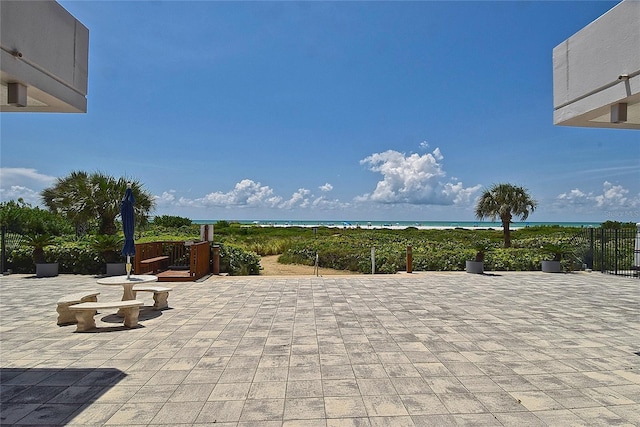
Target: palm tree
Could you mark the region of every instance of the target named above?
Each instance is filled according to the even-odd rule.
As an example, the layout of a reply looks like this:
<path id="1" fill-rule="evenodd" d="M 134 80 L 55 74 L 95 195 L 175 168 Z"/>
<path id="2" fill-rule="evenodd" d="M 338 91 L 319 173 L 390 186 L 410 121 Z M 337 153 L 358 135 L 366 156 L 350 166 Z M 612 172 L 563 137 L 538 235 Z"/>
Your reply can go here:
<path id="1" fill-rule="evenodd" d="M 537 206 L 537 202 L 530 196 L 525 188 L 509 184 L 495 184 L 490 188 L 485 190 L 479 199 L 476 205 L 475 212 L 476 217 L 481 220 L 487 217 L 494 221 L 498 218 L 501 220 L 504 234 L 504 248 L 511 248 L 510 225 L 513 216 L 519 217 L 522 221 L 526 220 L 529 214 L 534 211 Z"/>
<path id="2" fill-rule="evenodd" d="M 59 213 L 66 217 L 76 225 L 76 233 L 86 231 L 91 226 L 96 226 L 98 234 L 109 235 L 116 234 L 118 230 L 115 221 L 119 213 L 119 204 L 130 182 L 136 199 L 135 210 L 136 217 L 139 223 L 144 224 L 155 205 L 154 197 L 144 190 L 139 182 L 122 177 L 117 179 L 111 176 L 98 172 L 90 174 L 80 171 L 76 171 L 64 178 L 58 178 L 55 185 L 42 191 L 41 195 L 47 208 L 53 212 Z"/>

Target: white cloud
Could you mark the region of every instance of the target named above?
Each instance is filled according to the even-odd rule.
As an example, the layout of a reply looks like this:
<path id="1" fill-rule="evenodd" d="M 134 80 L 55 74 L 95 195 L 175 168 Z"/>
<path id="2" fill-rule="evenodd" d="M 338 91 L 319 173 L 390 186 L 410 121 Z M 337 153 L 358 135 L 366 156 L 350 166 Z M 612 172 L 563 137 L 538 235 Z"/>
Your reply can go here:
<path id="1" fill-rule="evenodd" d="M 249 179 L 244 179 L 236 184 L 232 190 L 227 192 L 212 192 L 200 198 L 194 198 L 178 197 L 175 190 L 168 190 L 155 197 L 158 206 L 164 210 L 173 210 L 170 208 L 188 208 L 192 209 L 221 208 L 252 208 L 281 210 L 306 209 L 334 210 L 349 207 L 350 203 L 343 203 L 336 199 L 327 199 L 324 195 L 316 196 L 309 189 L 299 188 L 287 199 L 275 194 L 274 189 Z M 318 187 L 324 193 L 331 191 L 333 186 L 327 183 Z"/>
<path id="2" fill-rule="evenodd" d="M 40 192 L 55 183 L 57 177 L 41 174 L 36 169 L 30 168 L 10 168 L 4 167 L 0 169 L 0 200 L 6 201 L 21 198 L 26 202 L 36 206 L 41 205 Z"/>
<path id="3" fill-rule="evenodd" d="M 278 196 L 274 196 L 273 190 L 268 186 L 264 186 L 260 183 L 249 179 L 244 179 L 236 184 L 232 190 L 226 193 L 218 192 L 210 193 L 202 198 L 193 200 L 196 205 L 211 207 L 275 207 L 282 202 L 282 198 Z"/>
<path id="4" fill-rule="evenodd" d="M 438 205 L 462 204 L 469 203 L 473 194 L 481 189 L 481 185 L 465 188 L 462 183 L 456 180 L 446 180 L 446 174 L 442 167 L 443 155 L 438 147 L 431 152 L 423 155 L 415 154 L 407 155 L 393 150 L 389 150 L 382 153 L 375 153 L 361 160 L 361 164 L 368 165 L 371 171 L 380 173 L 383 179 L 377 183 L 375 190 L 371 193 L 358 196 L 355 201 L 370 201 L 389 204 L 400 203 L 423 205 L 433 204 Z"/>
<path id="5" fill-rule="evenodd" d="M 620 185 L 615 185 L 607 181 L 603 183 L 602 193 L 586 192 L 576 188 L 556 196 L 554 205 L 557 207 L 569 207 L 595 209 L 630 209 L 640 207 L 640 195 L 632 196 L 629 195 L 629 190 Z"/>
<path id="6" fill-rule="evenodd" d="M 0 181 L 3 188 L 7 188 L 14 185 L 27 185 L 45 188 L 52 185 L 55 181 L 57 177 L 41 174 L 36 169 L 30 168 L 5 168 L 0 168 Z"/>
<path id="7" fill-rule="evenodd" d="M 292 209 L 296 207 L 305 208 L 309 206 L 309 201 L 308 197 L 311 193 L 309 189 L 300 188 L 294 193 L 289 200 L 285 201 L 279 205 L 280 208 L 285 209 Z"/>
<path id="8" fill-rule="evenodd" d="M 320 186 L 319 185 L 319 189 L 323 192 L 329 192 L 333 190 L 333 186 L 329 183 L 325 183 L 324 185 Z"/>
<path id="9" fill-rule="evenodd" d="M 21 186 L 14 185 L 9 188 L 0 188 L 0 200 L 5 201 L 22 199 L 25 202 L 33 206 L 38 206 L 41 204 L 41 200 L 40 193 L 29 188 Z"/>
<path id="10" fill-rule="evenodd" d="M 167 190 L 169 191 L 165 191 L 159 196 L 155 196 L 156 204 L 159 206 L 168 205 L 172 204 L 175 200 L 175 196 L 176 190 Z"/>
<path id="11" fill-rule="evenodd" d="M 595 199 L 598 207 L 620 207 L 629 205 L 631 203 L 633 207 L 638 205 L 638 200 L 630 200 L 627 196 L 629 191 L 620 185 L 613 185 L 612 183 L 605 181 L 603 185 L 603 194 L 596 196 Z"/>

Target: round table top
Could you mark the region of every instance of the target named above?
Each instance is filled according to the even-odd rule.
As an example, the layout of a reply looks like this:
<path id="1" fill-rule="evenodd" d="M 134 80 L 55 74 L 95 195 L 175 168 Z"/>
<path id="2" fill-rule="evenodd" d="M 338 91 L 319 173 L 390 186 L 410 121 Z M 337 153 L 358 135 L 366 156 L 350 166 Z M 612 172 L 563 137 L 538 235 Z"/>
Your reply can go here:
<path id="1" fill-rule="evenodd" d="M 158 280 L 157 276 L 151 275 L 131 275 L 128 280 L 126 274 L 121 276 L 114 276 L 102 278 L 97 280 L 97 283 L 103 285 L 117 285 L 138 284 L 154 282 Z"/>

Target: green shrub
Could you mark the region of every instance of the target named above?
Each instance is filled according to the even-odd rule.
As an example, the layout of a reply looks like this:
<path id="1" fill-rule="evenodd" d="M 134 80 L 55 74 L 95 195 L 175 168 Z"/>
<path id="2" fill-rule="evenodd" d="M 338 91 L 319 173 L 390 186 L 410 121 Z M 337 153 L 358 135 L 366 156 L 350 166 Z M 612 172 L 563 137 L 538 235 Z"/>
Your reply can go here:
<path id="1" fill-rule="evenodd" d="M 253 275 L 259 275 L 260 269 L 260 258 L 255 252 L 248 252 L 236 247 L 225 245 L 220 245 L 220 273 L 227 273 L 232 276 Z"/>
<path id="2" fill-rule="evenodd" d="M 179 228 L 184 226 L 188 226 L 192 225 L 191 219 L 177 216 L 163 215 L 159 216 L 156 216 L 153 221 L 153 224 L 159 226 L 167 228 Z"/>

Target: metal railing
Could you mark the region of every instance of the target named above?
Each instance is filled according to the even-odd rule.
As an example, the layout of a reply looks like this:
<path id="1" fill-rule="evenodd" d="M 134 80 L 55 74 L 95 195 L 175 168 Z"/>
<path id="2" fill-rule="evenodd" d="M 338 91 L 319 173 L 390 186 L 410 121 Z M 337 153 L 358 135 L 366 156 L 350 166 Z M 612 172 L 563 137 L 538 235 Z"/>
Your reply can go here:
<path id="1" fill-rule="evenodd" d="M 573 238 L 573 243 L 577 249 L 576 254 L 586 268 L 608 274 L 639 278 L 640 264 L 640 232 L 634 228 L 619 228 L 615 229 L 599 228 L 587 228 Z"/>

